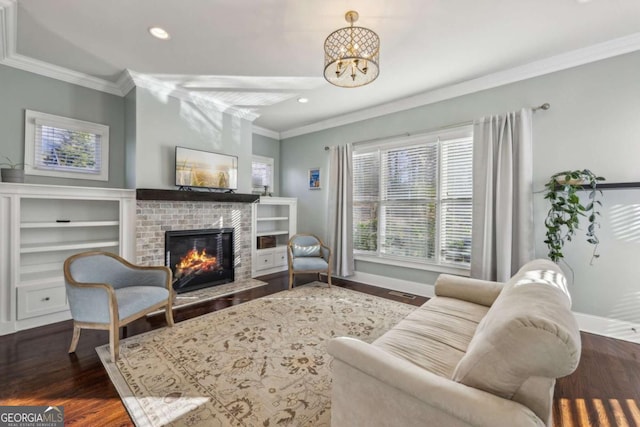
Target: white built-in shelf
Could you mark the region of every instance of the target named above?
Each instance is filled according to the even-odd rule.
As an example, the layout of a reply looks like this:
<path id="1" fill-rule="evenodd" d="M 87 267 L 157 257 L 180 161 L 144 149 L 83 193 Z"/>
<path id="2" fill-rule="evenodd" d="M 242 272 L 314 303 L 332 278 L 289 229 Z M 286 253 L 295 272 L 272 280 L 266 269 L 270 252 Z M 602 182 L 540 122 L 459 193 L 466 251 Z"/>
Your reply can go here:
<path id="1" fill-rule="evenodd" d="M 278 245 L 276 246 L 271 248 L 257 249 L 256 250 L 257 253 L 264 252 L 269 252 L 281 250 L 286 250 L 287 246 L 288 245 Z"/>
<path id="2" fill-rule="evenodd" d="M 43 243 L 23 244 L 20 248 L 20 253 L 36 253 L 58 251 L 68 250 L 87 249 L 95 248 L 116 247 L 120 244 L 118 240 L 101 240 L 99 241 L 89 241 L 73 242 L 69 241 L 57 243 Z"/>
<path id="3" fill-rule="evenodd" d="M 62 273 L 62 268 L 54 270 L 34 272 L 30 273 L 22 273 L 20 283 L 21 286 L 38 284 L 47 283 L 60 283 L 64 281 L 64 277 Z"/>
<path id="4" fill-rule="evenodd" d="M 271 231 L 257 232 L 256 235 L 257 237 L 275 235 L 282 235 L 289 234 L 289 231 L 287 230 L 275 230 Z"/>
<path id="5" fill-rule="evenodd" d="M 287 217 L 263 217 L 261 218 L 257 218 L 257 221 L 285 221 L 290 219 Z"/>
<path id="6" fill-rule="evenodd" d="M 84 227 L 100 227 L 119 226 L 119 220 L 107 220 L 103 221 L 81 221 L 59 222 L 24 222 L 19 225 L 23 229 L 53 228 L 61 228 Z"/>
<path id="7" fill-rule="evenodd" d="M 297 215 L 297 199 L 293 198 L 267 197 L 261 197 L 259 201 L 252 206 L 252 277 L 275 273 L 287 269 L 287 258 L 286 253 L 288 240 L 296 233 Z M 274 236 L 275 247 L 259 249 L 260 239 L 265 236 Z"/>
<path id="8" fill-rule="evenodd" d="M 128 189 L 13 183 L 4 183 L 0 184 L 0 243 L 0 308 L 0 335 L 61 321 L 71 318 L 66 298 L 63 266 L 66 259 L 74 253 L 93 250 L 111 251 L 129 260 L 135 260 L 136 191 Z M 281 216 L 284 214 L 274 211 L 263 216 Z M 270 226 L 279 229 L 285 226 Z"/>

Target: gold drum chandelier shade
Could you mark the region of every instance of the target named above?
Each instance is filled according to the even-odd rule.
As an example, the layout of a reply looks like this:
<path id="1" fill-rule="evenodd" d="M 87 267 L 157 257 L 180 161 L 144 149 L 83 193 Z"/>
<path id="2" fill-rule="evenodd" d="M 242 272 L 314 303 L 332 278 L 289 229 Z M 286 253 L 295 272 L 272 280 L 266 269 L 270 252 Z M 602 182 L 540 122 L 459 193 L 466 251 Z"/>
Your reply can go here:
<path id="1" fill-rule="evenodd" d="M 336 30 L 327 37 L 324 44 L 325 59 L 324 76 L 327 81 L 334 85 L 341 87 L 357 87 L 365 85 L 375 80 L 379 74 L 379 67 L 380 39 L 376 33 L 367 28 L 354 26 L 353 23 L 357 21 L 359 16 L 356 11 L 350 11 L 345 14 L 346 21 L 350 23 L 350 26 Z"/>

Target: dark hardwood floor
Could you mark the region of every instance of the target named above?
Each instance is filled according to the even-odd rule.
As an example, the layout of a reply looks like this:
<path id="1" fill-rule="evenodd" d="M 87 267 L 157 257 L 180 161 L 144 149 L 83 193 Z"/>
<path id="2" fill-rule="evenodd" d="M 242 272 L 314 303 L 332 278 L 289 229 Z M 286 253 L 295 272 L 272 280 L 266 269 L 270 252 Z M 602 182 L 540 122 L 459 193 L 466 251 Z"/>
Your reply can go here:
<path id="1" fill-rule="evenodd" d="M 0 337 L 0 405 L 52 405 L 64 407 L 65 424 L 69 426 L 129 426 L 133 425 L 95 351 L 95 347 L 108 343 L 107 331 L 83 330 L 76 354 L 67 354 L 72 332 L 71 320 L 59 323 Z M 640 426 L 640 345 L 590 334 L 582 333 L 583 349 L 580 365 L 575 373 L 557 382 L 554 401 L 554 427 L 606 426 L 627 427 Z M 257 288 L 175 311 L 174 316 L 177 322 L 287 289 L 287 274 L 281 273 L 260 278 L 269 283 L 266 287 Z M 340 286 L 419 306 L 427 300 L 423 296 L 410 299 L 391 294 L 386 290 L 349 281 L 333 280 Z M 132 322 L 121 335 L 132 335 L 165 326 L 163 314 Z M 313 280 L 315 276 L 299 276 L 298 284 Z"/>

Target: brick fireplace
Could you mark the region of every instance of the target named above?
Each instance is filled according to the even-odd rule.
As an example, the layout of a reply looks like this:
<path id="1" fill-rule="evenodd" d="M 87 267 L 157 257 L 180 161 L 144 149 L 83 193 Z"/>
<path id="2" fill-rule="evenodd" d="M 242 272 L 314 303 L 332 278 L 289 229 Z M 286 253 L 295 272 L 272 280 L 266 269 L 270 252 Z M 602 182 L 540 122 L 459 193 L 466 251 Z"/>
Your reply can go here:
<path id="1" fill-rule="evenodd" d="M 136 263 L 140 265 L 165 265 L 165 231 L 234 228 L 234 260 L 235 280 L 249 279 L 251 275 L 251 203 L 259 196 L 248 195 L 165 190 L 150 190 L 138 189 L 136 205 Z"/>

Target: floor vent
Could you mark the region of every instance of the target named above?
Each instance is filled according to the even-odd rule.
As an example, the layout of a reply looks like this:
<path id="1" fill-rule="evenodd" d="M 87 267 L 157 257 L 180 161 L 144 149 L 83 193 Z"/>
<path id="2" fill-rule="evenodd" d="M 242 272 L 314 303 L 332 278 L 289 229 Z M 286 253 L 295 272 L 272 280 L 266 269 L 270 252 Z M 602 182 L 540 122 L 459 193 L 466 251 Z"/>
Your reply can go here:
<path id="1" fill-rule="evenodd" d="M 404 298 L 413 300 L 417 297 L 414 295 L 404 293 L 396 291 L 389 291 L 390 296 L 391 295 L 398 296 Z"/>

